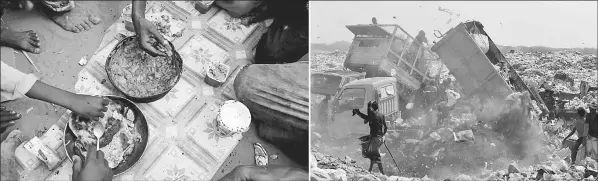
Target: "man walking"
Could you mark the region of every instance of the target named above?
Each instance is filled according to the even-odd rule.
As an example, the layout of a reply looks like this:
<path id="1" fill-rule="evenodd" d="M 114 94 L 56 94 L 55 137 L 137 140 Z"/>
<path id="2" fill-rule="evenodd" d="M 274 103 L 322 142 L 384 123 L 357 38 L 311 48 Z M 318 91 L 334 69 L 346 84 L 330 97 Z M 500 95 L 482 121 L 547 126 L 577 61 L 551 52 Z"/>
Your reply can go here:
<path id="1" fill-rule="evenodd" d="M 369 101 L 367 108 L 367 115 L 360 112 L 358 108 L 353 110 L 353 115 L 357 114 L 360 117 L 364 119 L 364 124 L 369 124 L 370 129 L 370 133 L 369 138 L 366 149 L 366 153 L 365 156 L 370 159 L 370 163 L 369 172 L 371 172 L 373 168 L 374 163 L 376 163 L 381 173 L 384 174 L 384 173 L 381 161 L 380 148 L 384 142 L 384 136 L 387 131 L 387 125 L 385 121 L 384 115 L 378 112 L 378 103 L 375 101 Z"/>

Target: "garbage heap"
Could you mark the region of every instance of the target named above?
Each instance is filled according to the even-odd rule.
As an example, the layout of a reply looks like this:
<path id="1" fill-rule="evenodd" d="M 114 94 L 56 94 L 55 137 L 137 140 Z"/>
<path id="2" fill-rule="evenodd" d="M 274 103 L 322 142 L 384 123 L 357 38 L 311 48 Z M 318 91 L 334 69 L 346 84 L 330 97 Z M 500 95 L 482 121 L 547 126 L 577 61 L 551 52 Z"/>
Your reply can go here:
<path id="1" fill-rule="evenodd" d="M 501 181 L 506 180 L 510 181 L 537 180 L 557 181 L 562 180 L 583 180 L 585 181 L 596 180 L 598 174 L 596 161 L 588 158 L 577 165 L 569 165 L 563 160 L 555 156 L 552 161 L 532 166 L 523 167 L 519 167 L 515 164 L 511 164 L 502 170 L 494 171 L 486 171 L 478 176 L 473 176 L 462 174 L 445 178 L 430 178 L 429 176 L 419 177 L 388 176 L 377 173 L 370 173 L 358 165 L 350 157 L 340 158 L 322 154 L 312 149 L 310 156 L 310 177 L 312 181 L 431 181 L 435 180 L 456 181 L 486 180 L 491 181 Z"/>
<path id="2" fill-rule="evenodd" d="M 509 100 L 493 102 L 483 106 L 486 111 L 482 114 L 465 109 L 457 108 L 451 112 L 450 121 L 442 127 L 433 127 L 420 124 L 428 119 L 434 119 L 435 112 L 431 112 L 415 120 L 407 120 L 401 123 L 401 129 L 387 133 L 386 144 L 390 152 L 383 146 L 381 150 L 385 173 L 392 176 L 385 176 L 378 173 L 377 167 L 373 168 L 374 173 L 369 173 L 363 167 L 369 166 L 369 160 L 361 156 L 358 139 L 326 141 L 325 134 L 312 133 L 312 163 L 319 163 L 312 168 L 312 180 L 488 180 L 528 180 L 532 179 L 555 180 L 596 180 L 596 161 L 588 158 L 580 163 L 570 166 L 570 148 L 572 141 L 566 141 L 562 145 L 562 140 L 573 129 L 573 121 L 558 119 L 539 121 L 537 106 L 522 93 L 515 93 Z M 579 96 L 579 84 L 583 81 L 588 82 L 590 87 L 597 87 L 598 58 L 593 54 L 584 54 L 574 51 L 566 51 L 525 53 L 518 51 L 512 51 L 504 55 L 528 86 L 535 91 L 543 91 L 540 86 L 547 81 L 555 82 L 554 90 L 565 95 L 575 95 L 565 103 L 565 109 L 584 107 L 592 100 L 598 98 L 596 91 L 590 91 L 585 97 Z M 311 55 L 311 69 L 323 70 L 341 69 L 345 58 L 344 54 L 319 52 Z M 526 113 L 524 108 L 532 111 Z M 398 168 L 393 162 L 398 162 Z M 576 139 L 574 134 L 571 139 Z"/>
<path id="3" fill-rule="evenodd" d="M 562 145 L 562 140 L 571 128 L 571 124 L 561 121 L 540 122 L 535 115 L 539 111 L 532 108 L 528 92 L 509 95 L 505 101 L 494 105 L 484 105 L 497 112 L 486 112 L 484 119 L 471 113 L 462 113 L 452 112 L 452 117 L 450 121 L 441 127 L 421 126 L 414 122 L 407 122 L 403 123 L 404 128 L 387 134 L 386 144 L 388 148 L 382 147 L 384 169 L 387 175 L 396 175 L 389 177 L 377 173 L 378 169 L 374 167 L 374 174 L 368 172 L 361 167 L 369 165 L 369 160 L 360 156 L 356 141 L 345 143 L 341 148 L 322 145 L 318 139 L 322 136 L 312 136 L 313 159 L 317 161 L 317 168 L 312 170 L 313 180 L 444 180 L 522 180 L 540 178 L 547 180 L 593 179 L 597 177 L 596 173 L 596 161 L 589 159 L 575 165 L 569 165 L 570 150 L 567 145 Z M 334 153 L 338 157 L 344 154 L 344 160 L 319 153 L 316 149 L 328 153 Z"/>
<path id="4" fill-rule="evenodd" d="M 313 71 L 337 70 L 342 70 L 344 67 L 344 61 L 346 60 L 346 56 L 347 52 L 337 51 L 333 51 L 335 52 L 312 52 L 310 55 L 310 70 Z"/>

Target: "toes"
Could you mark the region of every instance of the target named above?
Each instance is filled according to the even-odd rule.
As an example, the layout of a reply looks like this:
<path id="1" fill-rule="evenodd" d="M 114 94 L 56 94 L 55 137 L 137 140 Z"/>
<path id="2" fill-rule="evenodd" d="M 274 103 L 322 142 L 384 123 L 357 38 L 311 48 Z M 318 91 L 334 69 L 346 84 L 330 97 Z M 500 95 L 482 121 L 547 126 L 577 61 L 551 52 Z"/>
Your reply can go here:
<path id="1" fill-rule="evenodd" d="M 84 19 L 84 24 L 88 26 L 90 30 L 92 27 L 93 29 L 94 24 L 88 19 L 86 19 L 85 21 Z"/>
<path id="2" fill-rule="evenodd" d="M 70 25 L 68 28 L 68 30 L 74 32 L 75 33 L 79 33 L 80 32 L 79 27 L 78 29 L 76 25 Z"/>
<path id="3" fill-rule="evenodd" d="M 85 23 L 81 23 L 80 26 L 86 31 L 90 29 L 92 28 L 87 24 Z"/>
<path id="4" fill-rule="evenodd" d="M 33 46 L 37 48 L 39 48 L 41 45 L 42 44 L 38 41 L 31 39 L 30 39 L 29 43 Z"/>
<path id="5" fill-rule="evenodd" d="M 25 42 L 27 43 L 22 43 L 20 47 L 24 50 L 35 54 L 39 54 L 40 53 L 40 49 L 29 42 Z"/>
<path id="6" fill-rule="evenodd" d="M 81 24 L 78 24 L 74 26 L 79 30 L 79 32 L 85 31 L 85 30 Z"/>
<path id="7" fill-rule="evenodd" d="M 38 42 L 40 41 L 39 36 L 37 33 L 29 33 L 29 36 L 31 40 Z"/>
<path id="8" fill-rule="evenodd" d="M 101 19 L 99 17 L 95 16 L 89 16 L 88 20 L 89 18 L 89 22 L 90 21 L 95 25 L 99 24 L 101 21 Z"/>

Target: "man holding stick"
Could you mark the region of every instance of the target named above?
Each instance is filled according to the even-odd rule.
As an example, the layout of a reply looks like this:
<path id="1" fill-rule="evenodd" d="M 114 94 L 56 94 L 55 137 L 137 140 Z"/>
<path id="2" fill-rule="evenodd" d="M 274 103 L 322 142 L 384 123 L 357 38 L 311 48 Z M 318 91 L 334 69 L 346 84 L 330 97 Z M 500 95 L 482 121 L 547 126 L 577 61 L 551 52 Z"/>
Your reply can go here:
<path id="1" fill-rule="evenodd" d="M 370 130 L 370 135 L 359 138 L 365 143 L 362 143 L 362 149 L 365 157 L 370 159 L 370 163 L 369 172 L 371 172 L 373 168 L 375 162 L 378 166 L 382 175 L 384 173 L 381 161 L 380 148 L 384 142 L 384 136 L 387 131 L 387 126 L 384 115 L 378 112 L 378 103 L 375 101 L 369 101 L 367 108 L 367 115 L 360 112 L 358 108 L 353 110 L 353 115 L 357 114 L 360 117 L 364 119 L 364 124 L 369 124 Z"/>

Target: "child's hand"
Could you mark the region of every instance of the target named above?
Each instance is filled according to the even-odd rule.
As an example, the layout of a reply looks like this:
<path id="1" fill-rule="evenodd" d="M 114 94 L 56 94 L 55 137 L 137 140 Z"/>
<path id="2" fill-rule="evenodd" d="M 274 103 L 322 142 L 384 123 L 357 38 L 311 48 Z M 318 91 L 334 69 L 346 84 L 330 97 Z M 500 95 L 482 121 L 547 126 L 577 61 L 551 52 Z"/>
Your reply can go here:
<path id="1" fill-rule="evenodd" d="M 14 120 L 20 119 L 21 115 L 18 113 L 17 113 L 14 111 L 7 110 L 4 106 L 1 106 L 0 109 L 0 115 L 1 113 L 0 122 L 0 128 L 3 129 L 7 127 L 11 126 L 15 124 Z"/>
<path id="2" fill-rule="evenodd" d="M 109 99 L 101 97 L 86 95 L 75 94 L 71 101 L 71 106 L 69 109 L 83 116 L 87 116 L 91 118 L 93 120 L 99 120 L 99 118 L 104 116 L 103 112 L 107 111 L 107 107 L 106 107 L 109 103 Z"/>

